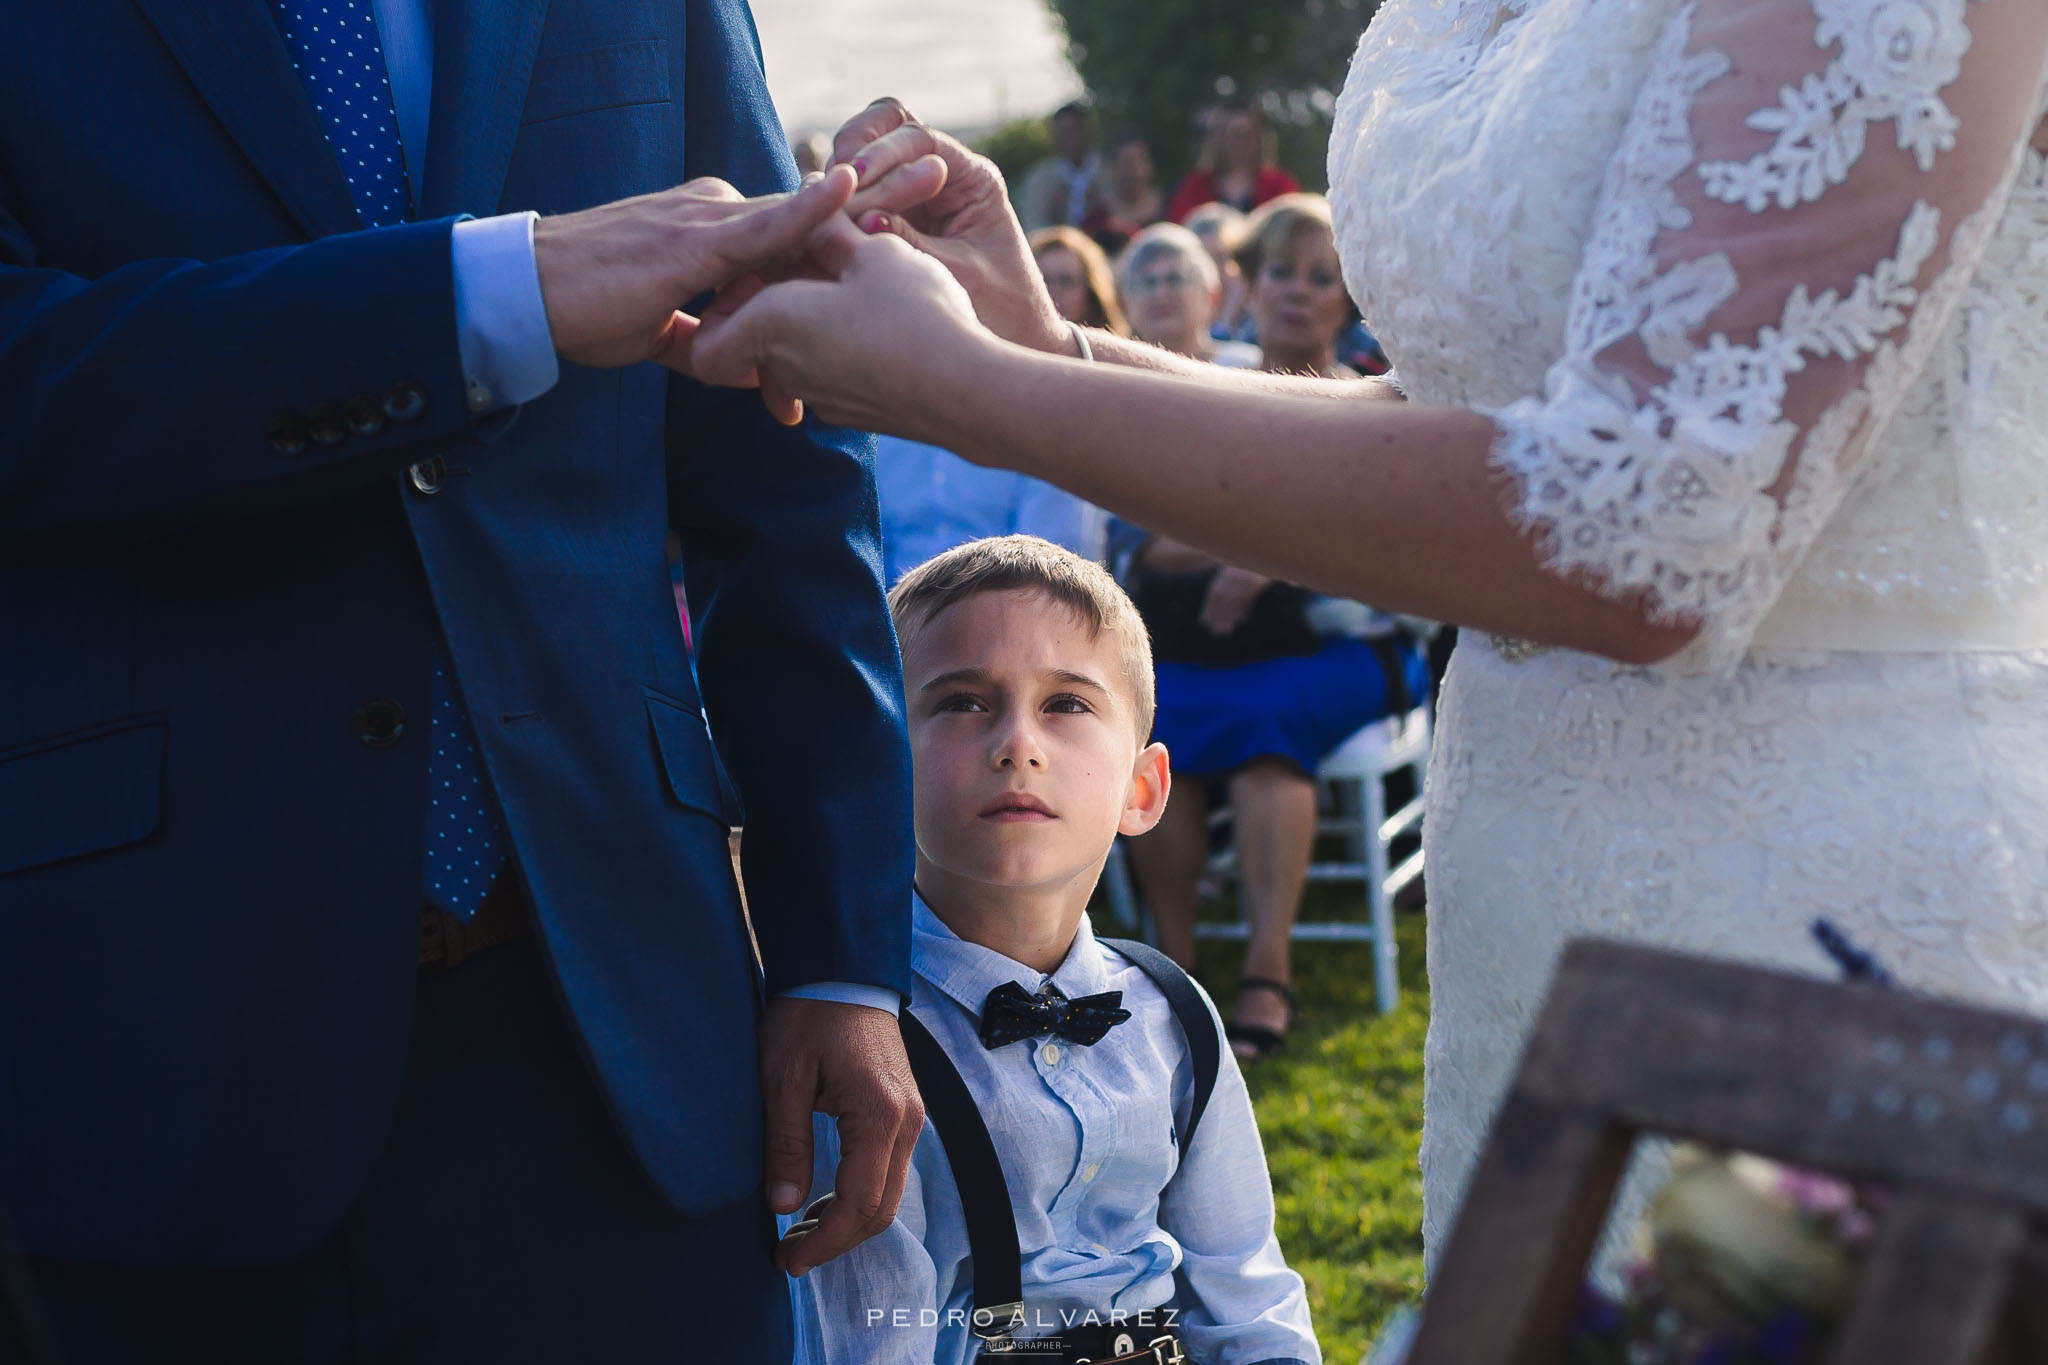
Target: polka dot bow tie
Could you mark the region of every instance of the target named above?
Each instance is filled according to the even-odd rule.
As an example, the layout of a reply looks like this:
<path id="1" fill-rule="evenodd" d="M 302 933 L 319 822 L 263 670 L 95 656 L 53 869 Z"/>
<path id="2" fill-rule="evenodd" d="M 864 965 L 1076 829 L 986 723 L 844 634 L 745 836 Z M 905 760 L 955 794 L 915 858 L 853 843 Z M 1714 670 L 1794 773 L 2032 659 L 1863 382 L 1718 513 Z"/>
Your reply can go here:
<path id="1" fill-rule="evenodd" d="M 1113 1026 L 1131 1018 L 1131 1012 L 1120 1007 L 1121 991 L 1109 991 L 1070 1000 L 1049 981 L 1034 995 L 1015 982 L 1006 982 L 989 991 L 982 1010 L 979 1033 L 983 1045 L 990 1049 L 1048 1034 L 1085 1046 L 1098 1042 Z"/>

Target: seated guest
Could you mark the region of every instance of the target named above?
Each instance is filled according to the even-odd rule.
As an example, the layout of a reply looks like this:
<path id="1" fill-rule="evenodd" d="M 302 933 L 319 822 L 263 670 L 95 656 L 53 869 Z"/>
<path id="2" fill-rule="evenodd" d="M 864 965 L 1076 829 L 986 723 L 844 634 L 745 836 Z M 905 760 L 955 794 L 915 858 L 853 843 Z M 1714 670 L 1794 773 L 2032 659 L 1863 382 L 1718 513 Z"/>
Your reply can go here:
<path id="1" fill-rule="evenodd" d="M 1167 218 L 1183 223 L 1196 208 L 1212 201 L 1223 202 L 1246 214 L 1274 198 L 1300 190 L 1300 184 L 1290 173 L 1274 164 L 1275 138 L 1259 109 L 1247 104 L 1222 105 L 1213 118 L 1198 164 L 1181 182 L 1168 205 Z"/>
<path id="2" fill-rule="evenodd" d="M 1257 348 L 1241 342 L 1216 340 L 1210 332 L 1223 296 L 1222 284 L 1213 260 L 1196 234 L 1178 224 L 1158 223 L 1138 234 L 1117 264 L 1118 285 L 1125 315 L 1135 337 L 1174 352 L 1238 368 L 1255 367 L 1261 359 Z"/>
<path id="3" fill-rule="evenodd" d="M 1260 368 L 1270 371 L 1337 378 L 1356 377 L 1361 373 L 1338 358 L 1337 346 L 1359 319 L 1345 285 L 1335 244 L 1328 200 L 1317 194 L 1292 194 L 1273 201 L 1251 218 L 1236 256 L 1248 287 L 1248 314 L 1262 357 Z"/>
<path id="4" fill-rule="evenodd" d="M 1090 113 L 1086 106 L 1074 101 L 1055 111 L 1047 121 L 1055 154 L 1031 166 L 1022 177 L 1015 199 L 1019 218 L 1027 232 L 1053 226 L 1079 224 L 1087 212 L 1088 198 L 1099 171 L 1100 159 L 1093 145 L 1094 130 Z"/>
<path id="5" fill-rule="evenodd" d="M 903 647 L 918 836 L 911 998 L 902 1023 L 930 1116 L 915 1146 L 895 1221 L 876 1236 L 797 1281 L 799 1361 L 806 1365 L 962 1365 L 1011 1356 L 1037 1364 L 1186 1358 L 1212 1365 L 1309 1365 L 1320 1360 L 1301 1277 L 1287 1266 L 1275 1235 L 1270 1181 L 1245 1083 L 1228 1049 L 1217 1047 L 1215 1009 L 1181 970 L 1145 945 L 1096 939 L 1084 911 L 1115 836 L 1147 829 L 1167 806 L 1168 756 L 1151 731 L 1151 671 L 1145 629 L 1128 599 L 1100 567 L 1025 536 L 966 545 L 912 571 L 889 598 Z M 815 1129 L 818 1190 L 831 1186 L 837 1127 L 821 1115 Z M 1017 1299 L 976 1336 L 977 1288 Z"/>
<path id="6" fill-rule="evenodd" d="M 1157 650 L 1158 711 L 1153 734 L 1176 755 L 1177 798 L 1154 830 L 1129 845 L 1160 947 L 1185 966 L 1193 962 L 1195 911 L 1210 849 L 1208 815 L 1212 799 L 1228 798 L 1249 942 L 1228 1035 L 1238 1056 L 1248 1061 L 1278 1052 L 1293 1020 L 1290 941 L 1316 833 L 1317 797 L 1313 774 L 1324 757 L 1366 724 L 1413 707 L 1429 687 L 1424 661 L 1393 619 L 1222 563 L 1180 542 L 1112 520 L 1109 551 L 1141 609 Z"/>
<path id="7" fill-rule="evenodd" d="M 1250 340 L 1251 326 L 1247 309 L 1247 285 L 1236 259 L 1236 252 L 1244 242 L 1247 217 L 1227 204 L 1212 202 L 1201 206 L 1188 215 L 1184 225 L 1200 239 L 1216 268 L 1222 282 L 1223 294 L 1211 332 L 1219 340 Z"/>
<path id="8" fill-rule="evenodd" d="M 1116 298 L 1113 276 L 1106 254 L 1092 239 L 1074 227 L 1051 227 L 1030 234 L 1029 241 L 1034 258 L 1057 310 L 1064 319 L 1086 326 L 1101 327 L 1126 337 L 1130 333 Z"/>
<path id="9" fill-rule="evenodd" d="M 1165 217 L 1165 196 L 1154 180 L 1154 167 L 1149 147 L 1142 135 L 1124 132 L 1110 142 L 1107 164 L 1091 191 L 1089 213 L 1080 226 L 1090 235 L 1098 238 L 1104 228 L 1114 228 L 1127 238 Z"/>
<path id="10" fill-rule="evenodd" d="M 878 436 L 875 465 L 886 582 L 893 583 L 914 566 L 972 540 L 1017 533 L 1034 535 L 1093 561 L 1104 559 L 1107 516 L 1087 501 L 1045 482 L 1009 471 L 975 465 L 938 447 L 889 436 Z"/>

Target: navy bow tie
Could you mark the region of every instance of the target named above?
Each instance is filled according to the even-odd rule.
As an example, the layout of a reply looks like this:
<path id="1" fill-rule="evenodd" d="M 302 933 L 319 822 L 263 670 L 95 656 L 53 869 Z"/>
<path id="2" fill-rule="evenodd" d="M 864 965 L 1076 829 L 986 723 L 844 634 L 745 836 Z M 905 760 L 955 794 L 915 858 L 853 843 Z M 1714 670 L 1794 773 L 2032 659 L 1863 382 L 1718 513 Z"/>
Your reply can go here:
<path id="1" fill-rule="evenodd" d="M 994 1049 L 1016 1041 L 1052 1034 L 1084 1046 L 1095 1044 L 1115 1025 L 1131 1018 L 1129 1010 L 1120 1008 L 1121 991 L 1109 991 L 1070 1000 L 1050 981 L 1033 996 L 1016 982 L 1006 982 L 989 991 L 980 1018 L 979 1035 L 984 1047 Z"/>

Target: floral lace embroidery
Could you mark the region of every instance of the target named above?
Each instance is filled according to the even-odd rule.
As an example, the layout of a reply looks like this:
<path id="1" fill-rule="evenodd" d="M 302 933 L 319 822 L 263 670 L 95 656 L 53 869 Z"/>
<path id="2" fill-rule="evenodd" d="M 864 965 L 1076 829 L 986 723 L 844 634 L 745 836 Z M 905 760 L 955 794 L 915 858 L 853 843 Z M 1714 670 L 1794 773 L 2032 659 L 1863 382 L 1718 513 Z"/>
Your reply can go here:
<path id="1" fill-rule="evenodd" d="M 1971 38 L 1964 16 L 1966 0 L 1887 0 L 1873 8 L 1864 0 L 1815 0 L 1817 45 L 1841 44 L 1841 53 L 1824 70 L 1781 92 L 1780 105 L 1753 113 L 1748 126 L 1777 135 L 1772 148 L 1745 162 L 1711 162 L 1699 169 L 1709 193 L 1722 202 L 1741 203 L 1752 212 L 1817 200 L 1830 185 L 1841 184 L 1864 150 L 1869 125 L 1890 119 L 1897 122 L 1899 147 L 1912 151 L 1922 171 L 1932 170 L 1938 153 L 1952 149 L 1958 124 L 1938 93 L 1957 79 Z"/>
<path id="2" fill-rule="evenodd" d="M 1909 386 L 1889 339 L 1920 300 L 1915 281 L 1940 244 L 1940 213 L 1917 201 L 1902 226 L 1895 254 L 1858 278 L 1848 295 L 1794 288 L 1778 319 L 1747 346 L 1716 333 L 1701 347 L 1690 339 L 1739 288 L 1731 263 L 1721 253 L 1684 261 L 1658 274 L 1654 247 L 1660 232 L 1690 225 L 1673 185 L 1696 162 L 1689 113 L 1699 91 L 1730 69 L 1722 53 L 1689 53 L 1694 7 L 1687 4 L 1670 22 L 1609 173 L 1575 292 L 1566 354 L 1549 372 L 1547 399 L 1522 399 L 1494 413 L 1501 432 L 1493 463 L 1516 476 L 1515 523 L 1538 536 L 1548 566 L 1562 574 L 1586 574 L 1611 596 L 1646 589 L 1650 616 L 1659 622 L 1700 621 L 1708 625 L 1685 663 L 1732 668 L 1802 552 L 1840 498 L 1842 457 L 1868 409 L 1869 384 Z M 1802 433 L 1782 416 L 1789 376 L 1804 369 L 1808 357 L 1872 358 L 1864 384 L 1809 432 L 1785 505 L 1771 496 Z M 1670 378 L 1638 399 L 1625 380 L 1600 371 L 1599 352 L 1633 335 Z M 1838 0 L 1815 0 L 1822 29 L 1863 55 L 1871 32 L 1849 44 Z M 1917 110 L 1925 124 L 1938 93 L 1927 90 Z M 1896 88 L 1883 108 L 1906 109 Z M 1881 17 L 1912 0 L 1886 0 Z"/>

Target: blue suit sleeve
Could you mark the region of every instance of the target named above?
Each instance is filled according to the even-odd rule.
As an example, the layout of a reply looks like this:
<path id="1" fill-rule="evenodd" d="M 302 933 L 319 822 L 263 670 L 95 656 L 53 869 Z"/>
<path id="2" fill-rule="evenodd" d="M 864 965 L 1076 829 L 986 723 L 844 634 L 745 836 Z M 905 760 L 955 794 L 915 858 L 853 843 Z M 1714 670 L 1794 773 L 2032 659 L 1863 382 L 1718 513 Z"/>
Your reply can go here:
<path id="1" fill-rule="evenodd" d="M 696 626 L 700 683 L 714 736 L 744 805 L 743 874 L 770 995 L 826 980 L 886 987 L 908 996 L 912 859 L 910 777 L 897 647 L 884 604 L 870 437 L 810 423 L 791 429 L 772 421 L 753 392 L 712 390 L 678 377 L 669 390 L 671 524 L 681 532 L 686 588 Z M 795 170 L 766 91 L 751 19 L 736 0 L 701 0 L 691 6 L 685 87 L 686 175 L 719 175 L 750 195 L 794 186 Z"/>
<path id="2" fill-rule="evenodd" d="M 449 219 L 352 233 L 210 261 L 159 259 L 134 262 L 94 279 L 39 266 L 37 244 L 11 211 L 9 187 L 0 179 L 0 407 L 8 424 L 0 448 L 0 544 L 11 547 L 145 522 L 156 527 L 242 515 L 401 468 L 434 448 L 471 435 L 455 321 Z"/>

